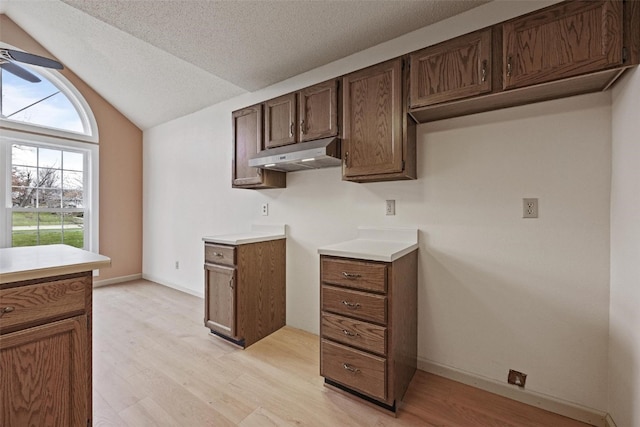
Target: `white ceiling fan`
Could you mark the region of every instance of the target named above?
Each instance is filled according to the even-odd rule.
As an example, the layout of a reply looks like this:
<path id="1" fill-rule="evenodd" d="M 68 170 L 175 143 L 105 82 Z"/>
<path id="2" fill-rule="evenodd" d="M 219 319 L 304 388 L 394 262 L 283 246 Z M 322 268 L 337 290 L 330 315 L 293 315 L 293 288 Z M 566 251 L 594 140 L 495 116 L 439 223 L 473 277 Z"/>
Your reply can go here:
<path id="1" fill-rule="evenodd" d="M 37 55 L 8 48 L 0 47 L 0 67 L 10 73 L 29 82 L 36 83 L 42 81 L 38 77 L 25 69 L 20 63 L 28 64 L 48 68 L 59 70 L 64 68 L 62 64 L 57 61 Z"/>

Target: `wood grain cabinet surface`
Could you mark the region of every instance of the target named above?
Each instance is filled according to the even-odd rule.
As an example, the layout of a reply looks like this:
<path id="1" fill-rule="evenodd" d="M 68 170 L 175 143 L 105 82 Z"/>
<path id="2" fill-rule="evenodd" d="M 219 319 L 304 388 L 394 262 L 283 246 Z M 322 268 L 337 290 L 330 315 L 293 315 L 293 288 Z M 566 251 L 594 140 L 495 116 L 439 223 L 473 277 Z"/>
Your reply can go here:
<path id="1" fill-rule="evenodd" d="M 343 134 L 342 147 L 344 180 L 360 182 L 411 179 L 416 179 L 415 122 L 406 114 L 407 82 L 404 58 L 398 58 L 350 74 L 344 77 L 342 86 L 343 102 Z"/>
<path id="2" fill-rule="evenodd" d="M 492 88 L 492 28 L 465 35 L 416 52 L 410 55 L 410 107 L 414 108 L 468 97 L 490 92 Z"/>
<path id="3" fill-rule="evenodd" d="M 263 122 L 262 103 L 232 112 L 233 151 L 232 164 L 232 188 L 250 188 L 254 189 L 265 188 L 286 188 L 286 173 L 268 170 L 263 170 L 249 166 L 248 161 L 250 157 L 263 149 Z"/>
<path id="4" fill-rule="evenodd" d="M 397 411 L 397 404 L 403 397 L 415 372 L 417 363 L 417 250 L 391 262 L 384 262 L 350 259 L 321 255 L 320 263 L 321 301 L 320 352 L 320 373 L 325 379 L 325 385 L 335 390 L 355 396 L 393 413 Z"/>
<path id="5" fill-rule="evenodd" d="M 213 333 L 243 347 L 247 347 L 284 326 L 286 319 L 286 238 L 268 241 L 236 245 L 219 245 L 205 242 L 205 309 L 204 324 Z"/>
<path id="6" fill-rule="evenodd" d="M 0 426 L 60 426 L 83 427 L 91 424 L 92 393 L 91 356 L 91 318 L 92 272 L 4 284 L 0 288 Z"/>

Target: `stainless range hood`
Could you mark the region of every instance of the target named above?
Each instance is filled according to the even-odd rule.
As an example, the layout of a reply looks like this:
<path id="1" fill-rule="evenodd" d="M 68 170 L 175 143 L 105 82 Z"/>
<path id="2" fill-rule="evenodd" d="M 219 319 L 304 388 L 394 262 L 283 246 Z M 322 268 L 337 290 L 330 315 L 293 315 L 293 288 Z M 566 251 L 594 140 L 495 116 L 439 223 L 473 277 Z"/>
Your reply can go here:
<path id="1" fill-rule="evenodd" d="M 249 166 L 264 169 L 287 172 L 328 167 L 340 166 L 342 164 L 340 146 L 340 139 L 333 137 L 283 146 L 270 149 L 264 150 L 252 156 L 249 160 Z"/>

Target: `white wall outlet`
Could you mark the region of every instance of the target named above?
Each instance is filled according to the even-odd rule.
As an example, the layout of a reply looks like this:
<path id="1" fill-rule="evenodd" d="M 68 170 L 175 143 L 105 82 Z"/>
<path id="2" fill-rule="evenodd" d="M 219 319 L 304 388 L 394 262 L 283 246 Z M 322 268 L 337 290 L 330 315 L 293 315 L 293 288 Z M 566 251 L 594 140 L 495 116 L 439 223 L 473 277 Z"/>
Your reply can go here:
<path id="1" fill-rule="evenodd" d="M 538 198 L 523 198 L 523 218 L 538 218 Z"/>
<path id="2" fill-rule="evenodd" d="M 395 200 L 386 200 L 386 215 L 395 215 Z"/>
<path id="3" fill-rule="evenodd" d="M 261 214 L 264 216 L 268 216 L 269 214 L 269 208 L 268 203 L 263 203 L 261 206 Z"/>
<path id="4" fill-rule="evenodd" d="M 179 268 L 179 261 L 175 261 L 175 269 L 178 270 Z"/>

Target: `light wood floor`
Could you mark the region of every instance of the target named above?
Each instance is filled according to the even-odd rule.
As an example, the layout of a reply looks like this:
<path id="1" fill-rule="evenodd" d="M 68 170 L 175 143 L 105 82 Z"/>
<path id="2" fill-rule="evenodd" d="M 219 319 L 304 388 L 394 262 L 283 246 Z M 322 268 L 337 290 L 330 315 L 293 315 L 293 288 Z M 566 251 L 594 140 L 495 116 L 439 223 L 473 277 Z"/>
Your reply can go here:
<path id="1" fill-rule="evenodd" d="M 93 350 L 94 426 L 278 426 L 410 426 L 479 427 L 484 426 L 575 427 L 588 425 L 420 371 L 416 374 L 404 400 L 403 408 L 395 418 L 324 387 L 319 372 L 319 341 L 316 335 L 286 327 L 245 350 L 241 350 L 209 334 L 203 323 L 203 303 L 201 299 L 149 282 L 143 280 L 94 289 Z"/>

